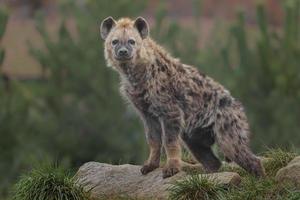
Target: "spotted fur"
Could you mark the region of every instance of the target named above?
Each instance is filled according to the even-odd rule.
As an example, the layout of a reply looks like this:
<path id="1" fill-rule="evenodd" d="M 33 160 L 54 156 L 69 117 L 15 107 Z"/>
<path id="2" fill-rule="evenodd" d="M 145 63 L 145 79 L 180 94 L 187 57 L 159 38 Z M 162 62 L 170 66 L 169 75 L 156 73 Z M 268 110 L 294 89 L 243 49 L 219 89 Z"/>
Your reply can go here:
<path id="1" fill-rule="evenodd" d="M 259 159 L 251 151 L 249 147 L 249 128 L 246 116 L 241 103 L 231 96 L 230 92 L 221 85 L 192 66 L 184 64 L 178 59 L 174 58 L 165 50 L 151 39 L 148 35 L 149 30 L 147 23 L 143 18 L 139 18 L 134 21 L 127 18 L 123 18 L 116 22 L 110 17 L 103 21 L 101 27 L 102 38 L 105 39 L 105 56 L 108 64 L 120 74 L 121 80 L 120 91 L 127 101 L 132 104 L 144 123 L 147 141 L 150 147 L 150 155 L 140 172 L 145 174 L 159 167 L 160 153 L 162 146 L 165 148 L 168 159 L 163 171 L 163 177 L 172 176 L 180 170 L 180 139 L 182 139 L 196 159 L 201 162 L 208 172 L 215 172 L 220 168 L 221 163 L 211 150 L 211 146 L 216 142 L 227 159 L 235 162 L 248 171 L 258 176 L 264 176 L 264 170 Z M 116 49 L 111 43 L 116 37 L 124 46 L 129 38 L 133 38 L 136 44 L 132 47 L 131 60 L 116 60 Z"/>

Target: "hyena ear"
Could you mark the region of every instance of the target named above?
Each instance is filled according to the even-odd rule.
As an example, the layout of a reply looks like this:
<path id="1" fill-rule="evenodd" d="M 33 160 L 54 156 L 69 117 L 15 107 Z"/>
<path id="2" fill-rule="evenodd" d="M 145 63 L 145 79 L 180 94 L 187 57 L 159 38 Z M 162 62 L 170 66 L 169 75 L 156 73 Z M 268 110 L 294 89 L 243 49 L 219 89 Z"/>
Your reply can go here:
<path id="1" fill-rule="evenodd" d="M 101 38 L 104 40 L 106 39 L 112 28 L 114 28 L 116 26 L 116 22 L 115 21 L 112 17 L 108 17 L 104 19 L 101 24 L 100 29 Z"/>
<path id="2" fill-rule="evenodd" d="M 149 34 L 149 29 L 147 21 L 144 18 L 140 17 L 139 17 L 135 20 L 134 25 L 134 26 L 138 31 L 142 39 L 145 39 Z"/>

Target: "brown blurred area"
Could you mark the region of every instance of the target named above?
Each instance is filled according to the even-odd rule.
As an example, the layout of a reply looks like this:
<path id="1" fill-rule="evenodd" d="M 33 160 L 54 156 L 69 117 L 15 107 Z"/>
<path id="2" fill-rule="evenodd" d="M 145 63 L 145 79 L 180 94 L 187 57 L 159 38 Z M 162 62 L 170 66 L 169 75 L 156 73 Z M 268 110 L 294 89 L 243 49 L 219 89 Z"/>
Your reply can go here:
<path id="1" fill-rule="evenodd" d="M 213 18 L 220 17 L 218 18 L 234 19 L 237 9 L 243 9 L 246 13 L 247 20 L 249 23 L 254 22 L 255 18 L 255 8 L 258 2 L 259 1 L 246 0 L 203 0 L 200 7 L 202 11 L 201 15 L 202 17 Z M 198 8 L 193 8 L 193 0 L 186 1 L 178 0 L 167 0 L 168 14 L 169 16 L 175 19 L 187 19 L 192 18 L 193 10 Z M 279 0 L 262 0 L 260 1 L 266 5 L 269 19 L 270 19 L 270 23 L 275 24 L 280 24 L 282 21 L 283 12 L 280 4 L 283 3 Z M 149 6 L 147 11 L 148 15 L 155 13 L 155 10 L 160 1 L 161 0 L 153 0 L 149 2 Z"/>
<path id="2" fill-rule="evenodd" d="M 51 10 L 56 4 L 56 1 L 54 0 L 0 0 L 0 4 L 6 5 L 16 11 L 20 17 L 28 16 L 32 16 L 37 9 Z"/>
<path id="3" fill-rule="evenodd" d="M 38 77 L 41 73 L 41 69 L 38 63 L 31 56 L 28 49 L 28 43 L 32 44 L 35 47 L 42 47 L 41 39 L 35 28 L 33 17 L 35 11 L 40 10 L 46 14 L 47 18 L 47 26 L 49 30 L 54 32 L 58 27 L 60 20 L 57 10 L 57 0 L 0 0 L 0 6 L 7 6 L 11 12 L 4 37 L 1 43 L 6 50 L 6 56 L 2 68 L 4 73 L 12 78 L 25 79 Z M 193 4 L 193 0 L 167 0 L 166 3 L 167 11 L 167 15 L 170 19 L 178 22 L 183 25 L 187 25 L 192 24 L 193 16 L 193 12 L 196 10 L 202 10 L 200 21 L 202 29 L 199 35 L 205 38 L 213 27 L 215 19 L 220 19 L 233 20 L 238 9 L 242 9 L 245 11 L 247 23 L 251 24 L 255 24 L 255 8 L 257 1 L 243 0 L 203 0 L 199 8 L 195 8 Z M 283 13 L 280 0 L 264 0 L 263 3 L 266 4 L 269 22 L 271 24 L 275 26 L 281 24 L 283 19 Z M 155 15 L 157 8 L 160 4 L 160 0 L 150 0 L 144 14 L 151 22 Z M 85 0 L 76 0 L 82 2 Z M 70 22 L 70 26 L 72 27 L 72 22 Z"/>

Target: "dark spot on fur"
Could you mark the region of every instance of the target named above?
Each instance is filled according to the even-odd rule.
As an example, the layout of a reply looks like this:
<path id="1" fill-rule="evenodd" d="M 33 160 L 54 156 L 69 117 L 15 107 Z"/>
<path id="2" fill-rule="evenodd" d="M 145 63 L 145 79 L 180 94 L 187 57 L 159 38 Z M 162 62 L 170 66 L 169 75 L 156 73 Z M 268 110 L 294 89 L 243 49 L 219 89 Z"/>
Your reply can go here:
<path id="1" fill-rule="evenodd" d="M 187 93 L 188 96 L 197 96 L 197 94 L 191 90 L 190 89 Z"/>
<path id="2" fill-rule="evenodd" d="M 180 92 L 175 92 L 174 96 L 177 100 L 182 102 L 186 100 L 185 99 L 184 95 Z"/>
<path id="3" fill-rule="evenodd" d="M 229 128 L 229 124 L 228 123 L 224 123 L 224 129 L 226 132 Z"/>
<path id="4" fill-rule="evenodd" d="M 144 90 L 138 94 L 138 98 L 139 96 L 140 98 L 144 97 L 145 93 L 146 95 L 146 90 Z"/>
<path id="5" fill-rule="evenodd" d="M 209 90 L 211 87 L 211 86 L 207 81 L 205 84 L 205 88 L 206 86 Z"/>
<path id="6" fill-rule="evenodd" d="M 212 97 L 212 94 L 207 92 L 204 92 L 203 97 L 204 101 L 210 101 Z"/>
<path id="7" fill-rule="evenodd" d="M 230 106 L 232 102 L 230 98 L 228 97 L 224 97 L 220 99 L 219 102 L 219 107 L 222 108 L 227 107 L 225 106 Z"/>
<path id="8" fill-rule="evenodd" d="M 154 69 L 151 73 L 151 76 L 154 77 L 155 76 L 155 72 Z"/>
<path id="9" fill-rule="evenodd" d="M 160 67 L 162 66 L 162 63 L 157 59 L 155 60 L 157 65 Z"/>
<path id="10" fill-rule="evenodd" d="M 238 143 L 240 145 L 242 145 L 242 142 L 239 138 Z"/>
<path id="11" fill-rule="evenodd" d="M 197 85 L 202 87 L 203 85 L 203 84 L 202 80 L 199 79 L 195 77 L 192 78 L 192 79 Z"/>
<path id="12" fill-rule="evenodd" d="M 202 113 L 198 113 L 196 116 L 197 119 L 202 119 L 203 118 L 203 114 Z"/>
<path id="13" fill-rule="evenodd" d="M 232 119 L 231 126 L 232 126 L 236 125 L 237 121 L 235 118 L 233 121 Z"/>
<path id="14" fill-rule="evenodd" d="M 235 153 L 234 156 L 237 160 L 239 158 L 239 154 L 237 153 Z"/>
<path id="15" fill-rule="evenodd" d="M 218 112 L 217 117 L 218 120 L 219 118 L 220 120 L 221 116 Z"/>
<path id="16" fill-rule="evenodd" d="M 209 120 L 209 118 L 207 118 L 203 120 L 203 124 L 207 124 Z"/>
<path id="17" fill-rule="evenodd" d="M 238 146 L 234 144 L 233 147 L 236 153 L 240 151 L 239 150 Z"/>

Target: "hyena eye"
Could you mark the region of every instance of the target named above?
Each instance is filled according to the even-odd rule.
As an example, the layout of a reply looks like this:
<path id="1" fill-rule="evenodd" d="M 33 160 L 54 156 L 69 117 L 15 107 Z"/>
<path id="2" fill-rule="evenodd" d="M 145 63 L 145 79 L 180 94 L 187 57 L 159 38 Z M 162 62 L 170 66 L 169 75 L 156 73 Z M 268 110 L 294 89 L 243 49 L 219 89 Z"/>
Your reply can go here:
<path id="1" fill-rule="evenodd" d="M 134 45 L 135 45 L 135 41 L 133 39 L 129 39 L 128 42 L 129 44 Z"/>
<path id="2" fill-rule="evenodd" d="M 119 40 L 117 39 L 115 39 L 112 41 L 112 45 L 115 45 L 119 43 Z"/>

